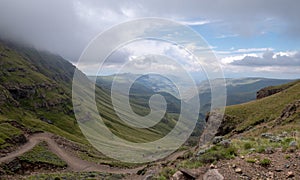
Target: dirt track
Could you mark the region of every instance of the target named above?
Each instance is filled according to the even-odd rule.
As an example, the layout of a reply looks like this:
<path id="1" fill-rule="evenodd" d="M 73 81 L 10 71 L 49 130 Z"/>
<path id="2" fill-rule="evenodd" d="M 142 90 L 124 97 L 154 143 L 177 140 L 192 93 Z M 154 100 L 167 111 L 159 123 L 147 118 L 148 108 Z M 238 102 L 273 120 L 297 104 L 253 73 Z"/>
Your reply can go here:
<path id="1" fill-rule="evenodd" d="M 102 165 L 90 162 L 80 159 L 77 157 L 71 155 L 61 148 L 59 146 L 52 138 L 52 134 L 48 133 L 38 133 L 40 134 L 35 134 L 31 136 L 29 136 L 28 141 L 27 143 L 22 146 L 21 146 L 15 151 L 11 153 L 4 157 L 0 158 L 0 163 L 7 162 L 29 151 L 36 146 L 39 142 L 44 141 L 48 143 L 49 149 L 68 164 L 68 168 L 73 171 L 79 171 L 77 172 L 88 171 L 93 171 L 110 173 L 123 174 L 133 174 L 137 172 L 139 170 L 143 168 L 144 167 L 140 167 L 132 169 L 126 169 L 110 167 L 106 165 Z"/>

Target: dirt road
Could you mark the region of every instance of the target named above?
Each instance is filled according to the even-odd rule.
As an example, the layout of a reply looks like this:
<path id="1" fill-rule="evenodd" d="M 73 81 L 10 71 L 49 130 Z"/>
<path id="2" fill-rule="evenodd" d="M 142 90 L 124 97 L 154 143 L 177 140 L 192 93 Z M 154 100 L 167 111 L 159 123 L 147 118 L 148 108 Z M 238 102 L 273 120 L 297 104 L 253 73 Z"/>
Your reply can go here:
<path id="1" fill-rule="evenodd" d="M 80 159 L 77 157 L 73 156 L 61 148 L 59 146 L 52 138 L 52 134 L 48 133 L 39 133 L 28 137 L 28 142 L 22 146 L 21 146 L 15 151 L 11 153 L 4 157 L 0 158 L 0 163 L 7 162 L 29 151 L 35 147 L 36 145 L 42 141 L 45 141 L 48 145 L 49 149 L 68 164 L 68 168 L 73 171 L 79 171 L 77 172 L 88 171 L 86 172 L 93 171 L 110 173 L 123 174 L 133 174 L 137 172 L 139 170 L 143 168 L 144 167 L 140 167 L 131 169 L 126 169 L 110 167 L 106 165 L 97 164 L 92 162 L 90 162 Z"/>

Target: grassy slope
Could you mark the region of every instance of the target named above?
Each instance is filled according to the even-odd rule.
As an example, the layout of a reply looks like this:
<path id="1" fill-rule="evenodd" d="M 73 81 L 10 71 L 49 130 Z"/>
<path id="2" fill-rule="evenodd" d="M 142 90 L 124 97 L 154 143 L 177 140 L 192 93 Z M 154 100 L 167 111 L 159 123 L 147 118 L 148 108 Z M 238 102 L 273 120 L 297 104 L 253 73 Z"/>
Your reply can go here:
<path id="1" fill-rule="evenodd" d="M 9 120 L 15 120 L 29 129 L 33 131 L 48 131 L 74 141 L 87 145 L 89 144 L 82 134 L 79 128 L 73 113 L 73 108 L 71 100 L 71 90 L 73 74 L 75 67 L 60 57 L 46 52 L 41 52 L 28 47 L 11 44 L 0 43 L 0 51 L 1 55 L 0 60 L 0 81 L 0 98 L 4 99 L 0 105 L 0 123 Z M 121 137 L 134 142 L 143 142 L 155 140 L 167 134 L 172 128 L 176 122 L 176 114 L 170 114 L 166 120 L 151 129 L 142 129 L 132 128 L 127 126 L 119 120 L 112 107 L 110 97 L 108 92 L 100 88 L 96 88 L 97 90 L 96 99 L 100 114 L 102 115 L 106 124 L 113 132 Z M 0 141 L 1 147 L 10 146 L 5 140 L 13 135 L 22 133 L 8 124 L 0 127 L 7 132 L 13 131 L 15 134 L 3 133 L 0 134 Z M 26 89 L 28 86 L 35 91 L 27 97 L 14 97 L 9 87 L 16 89 Z M 133 101 L 133 105 L 141 114 L 150 110 L 137 104 Z M 40 120 L 43 118 L 51 120 L 54 124 L 49 124 Z"/>
<path id="2" fill-rule="evenodd" d="M 226 114 L 233 117 L 230 122 L 225 122 L 232 125 L 236 124 L 236 131 L 243 131 L 248 128 L 256 125 L 261 123 L 268 122 L 274 120 L 280 116 L 283 110 L 287 105 L 296 101 L 300 99 L 300 81 L 296 81 L 291 83 L 279 86 L 274 86 L 271 88 L 278 88 L 282 87 L 291 86 L 291 87 L 281 92 L 265 98 L 247 103 L 239 105 L 230 106 L 226 108 Z M 294 120 L 298 121 L 300 118 L 298 116 L 290 118 L 297 118 Z M 299 128 L 297 125 L 293 128 Z"/>

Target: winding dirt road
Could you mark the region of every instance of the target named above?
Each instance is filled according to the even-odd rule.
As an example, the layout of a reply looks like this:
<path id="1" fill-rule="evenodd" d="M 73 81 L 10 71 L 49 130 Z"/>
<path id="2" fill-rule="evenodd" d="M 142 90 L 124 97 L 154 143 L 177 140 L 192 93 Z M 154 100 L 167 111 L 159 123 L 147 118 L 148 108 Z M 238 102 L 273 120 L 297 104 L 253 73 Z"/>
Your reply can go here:
<path id="1" fill-rule="evenodd" d="M 39 133 L 28 137 L 28 142 L 22 146 L 19 147 L 18 150 L 8 154 L 7 156 L 0 158 L 0 163 L 8 162 L 17 157 L 29 151 L 34 148 L 37 144 L 43 141 L 47 143 L 50 150 L 67 163 L 69 169 L 73 171 L 80 172 L 84 171 L 89 172 L 91 171 L 102 172 L 120 174 L 133 174 L 137 173 L 137 171 L 144 168 L 144 166 L 136 168 L 130 169 L 126 169 L 110 167 L 106 165 L 97 164 L 92 162 L 90 162 L 80 159 L 77 157 L 71 155 L 61 148 L 59 146 L 53 139 L 51 133 Z"/>

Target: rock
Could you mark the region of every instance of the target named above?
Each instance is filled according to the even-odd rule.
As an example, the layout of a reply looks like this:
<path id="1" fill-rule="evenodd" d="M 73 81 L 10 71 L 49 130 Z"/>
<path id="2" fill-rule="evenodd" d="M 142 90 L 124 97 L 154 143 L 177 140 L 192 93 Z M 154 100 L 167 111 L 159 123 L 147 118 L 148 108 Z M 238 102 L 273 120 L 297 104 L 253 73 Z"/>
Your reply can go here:
<path id="1" fill-rule="evenodd" d="M 254 152 L 257 150 L 255 148 L 251 148 L 251 149 L 248 150 Z"/>
<path id="2" fill-rule="evenodd" d="M 272 147 L 268 147 L 265 149 L 265 153 L 268 154 L 273 154 L 274 153 L 274 149 Z"/>
<path id="3" fill-rule="evenodd" d="M 222 140 L 223 142 L 223 136 L 216 136 L 215 138 L 214 136 L 213 143 L 213 144 L 217 144 L 221 142 Z"/>
<path id="4" fill-rule="evenodd" d="M 290 147 L 297 147 L 297 142 L 295 141 L 291 141 L 289 144 Z"/>
<path id="5" fill-rule="evenodd" d="M 274 134 L 268 133 L 262 133 L 261 136 L 263 138 L 270 139 L 275 136 L 272 135 Z"/>
<path id="6" fill-rule="evenodd" d="M 270 137 L 270 142 L 282 142 L 282 139 L 279 137 L 275 136 L 271 138 Z"/>
<path id="7" fill-rule="evenodd" d="M 246 157 L 242 156 L 239 158 L 243 159 Z"/>
<path id="8" fill-rule="evenodd" d="M 202 149 L 197 152 L 196 156 L 199 156 L 207 152 L 208 150 L 208 148 L 204 148 L 206 149 Z"/>
<path id="9" fill-rule="evenodd" d="M 257 92 L 256 97 L 257 99 L 261 99 L 272 95 L 280 92 L 286 89 L 287 88 L 276 88 L 278 89 L 274 88 L 273 88 L 268 87 L 264 88 L 260 90 Z"/>
<path id="10" fill-rule="evenodd" d="M 267 173 L 267 176 L 272 179 L 274 178 L 274 173 L 270 171 Z"/>
<path id="11" fill-rule="evenodd" d="M 42 119 L 40 120 L 49 124 L 53 124 L 53 121 L 50 120 L 44 117 L 39 118 Z"/>
<path id="12" fill-rule="evenodd" d="M 233 163 L 232 168 L 236 168 L 236 165 L 234 164 Z"/>
<path id="13" fill-rule="evenodd" d="M 220 142 L 221 145 L 226 148 L 230 147 L 231 143 L 231 141 L 229 140 L 224 140 Z"/>
<path id="14" fill-rule="evenodd" d="M 236 173 L 241 174 L 242 174 L 242 169 L 240 168 L 236 168 L 235 171 Z"/>
<path id="15" fill-rule="evenodd" d="M 187 169 L 181 168 L 180 170 L 183 174 L 186 179 L 197 179 L 195 178 L 199 175 L 193 171 Z"/>
<path id="16" fill-rule="evenodd" d="M 0 166 L 0 177 L 5 174 L 5 172 Z"/>
<path id="17" fill-rule="evenodd" d="M 290 170 L 287 174 L 287 178 L 293 178 L 295 176 L 293 172 L 291 171 Z"/>
<path id="18" fill-rule="evenodd" d="M 284 170 L 280 167 L 276 167 L 275 170 L 277 172 L 282 172 Z"/>
<path id="19" fill-rule="evenodd" d="M 285 164 L 285 168 L 289 169 L 288 168 L 291 166 L 289 164 Z"/>
<path id="20" fill-rule="evenodd" d="M 152 180 L 154 176 L 154 174 L 150 174 L 146 175 L 146 177 L 142 180 Z"/>
<path id="21" fill-rule="evenodd" d="M 20 145 L 22 145 L 26 143 L 27 141 L 27 140 L 24 134 L 19 134 L 21 135 L 17 135 L 10 138 L 7 138 L 5 141 L 11 144 Z"/>
<path id="22" fill-rule="evenodd" d="M 173 175 L 171 178 L 173 180 L 184 180 L 185 179 L 184 174 L 180 171 L 178 171 L 174 174 Z"/>
<path id="23" fill-rule="evenodd" d="M 284 138 L 288 136 L 288 133 L 286 131 L 282 132 L 279 136 L 280 138 Z"/>
<path id="24" fill-rule="evenodd" d="M 215 169 L 217 167 L 213 164 L 211 164 L 210 167 L 210 169 Z"/>
<path id="25" fill-rule="evenodd" d="M 224 179 L 223 175 L 221 175 L 217 169 L 212 169 L 208 170 L 205 174 L 204 173 L 203 180 L 222 180 Z"/>
<path id="26" fill-rule="evenodd" d="M 15 159 L 9 162 L 10 163 L 5 164 L 5 169 L 7 169 L 11 172 L 16 173 L 21 173 L 22 171 L 22 166 L 20 161 L 18 160 L 20 159 Z"/>

